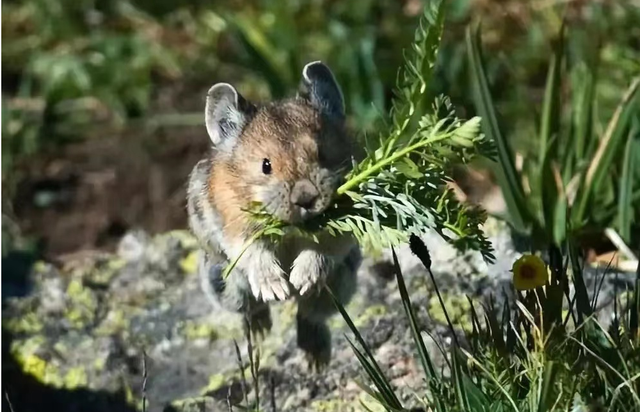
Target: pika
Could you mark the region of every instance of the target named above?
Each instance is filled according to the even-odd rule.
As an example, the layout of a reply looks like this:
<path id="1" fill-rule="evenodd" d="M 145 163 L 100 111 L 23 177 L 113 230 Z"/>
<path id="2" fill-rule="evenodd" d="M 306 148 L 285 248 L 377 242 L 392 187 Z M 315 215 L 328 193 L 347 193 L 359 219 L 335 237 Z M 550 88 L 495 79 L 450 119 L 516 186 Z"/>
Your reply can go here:
<path id="1" fill-rule="evenodd" d="M 249 246 L 226 279 L 221 276 L 225 266 L 240 254 L 246 243 L 260 228 L 246 211 L 254 201 L 260 202 L 267 212 L 288 223 L 297 224 L 318 215 L 331 206 L 335 192 L 344 179 L 358 153 L 354 140 L 345 125 L 345 106 L 342 93 L 331 70 L 320 61 L 307 64 L 303 69 L 299 90 L 295 97 L 262 104 L 249 103 L 231 84 L 219 83 L 209 89 L 205 106 L 205 124 L 213 149 L 210 155 L 196 164 L 189 177 L 187 207 L 190 228 L 202 247 L 198 268 L 202 288 L 214 305 L 243 314 L 247 332 L 263 335 L 273 327 L 268 302 L 295 298 L 297 302 L 296 326 L 298 347 L 303 350 L 312 366 L 321 367 L 329 363 L 331 355 L 331 334 L 325 320 L 336 312 L 333 300 L 322 286 L 327 285 L 342 304 L 348 304 L 356 289 L 356 275 L 362 259 L 360 248 L 351 236 L 336 237 L 324 232 L 319 233 L 316 241 L 286 233 L 277 242 L 259 239 Z"/>

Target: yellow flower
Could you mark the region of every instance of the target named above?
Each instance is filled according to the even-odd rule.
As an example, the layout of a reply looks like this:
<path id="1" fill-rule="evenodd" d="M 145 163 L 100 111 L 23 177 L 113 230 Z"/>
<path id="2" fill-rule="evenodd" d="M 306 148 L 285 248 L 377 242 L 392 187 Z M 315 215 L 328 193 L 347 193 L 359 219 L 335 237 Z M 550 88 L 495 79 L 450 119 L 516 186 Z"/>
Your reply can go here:
<path id="1" fill-rule="evenodd" d="M 542 259 L 537 256 L 528 254 L 522 256 L 514 262 L 512 270 L 513 274 L 513 281 L 514 287 L 518 290 L 531 290 L 546 284 L 548 279 L 548 274 L 546 266 Z"/>

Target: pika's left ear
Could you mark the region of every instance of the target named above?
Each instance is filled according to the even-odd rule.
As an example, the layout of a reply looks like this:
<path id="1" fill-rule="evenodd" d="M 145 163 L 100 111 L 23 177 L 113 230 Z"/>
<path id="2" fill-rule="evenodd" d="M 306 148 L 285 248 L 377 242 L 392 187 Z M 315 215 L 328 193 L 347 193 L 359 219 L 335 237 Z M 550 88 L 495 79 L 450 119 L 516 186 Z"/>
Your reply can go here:
<path id="1" fill-rule="evenodd" d="M 338 119 L 343 120 L 345 116 L 345 107 L 343 95 L 337 82 L 332 72 L 326 65 L 319 61 L 315 61 L 307 64 L 303 69 L 301 82 L 298 95 L 306 99 L 319 110 L 327 115 Z"/>

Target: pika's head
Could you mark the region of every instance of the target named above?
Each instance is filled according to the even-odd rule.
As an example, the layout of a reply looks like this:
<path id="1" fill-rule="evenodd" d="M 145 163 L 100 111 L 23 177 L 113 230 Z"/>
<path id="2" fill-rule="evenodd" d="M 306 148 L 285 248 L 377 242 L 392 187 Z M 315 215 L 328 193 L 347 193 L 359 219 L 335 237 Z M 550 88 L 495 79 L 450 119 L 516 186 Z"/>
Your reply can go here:
<path id="1" fill-rule="evenodd" d="M 222 163 L 221 177 L 214 183 L 236 200 L 231 203 L 242 203 L 261 202 L 268 212 L 287 222 L 295 223 L 319 214 L 329 207 L 333 195 L 351 166 L 354 149 L 353 142 L 345 127 L 345 111 L 342 93 L 330 69 L 321 62 L 313 62 L 304 66 L 300 88 L 297 97 L 257 106 L 243 98 L 234 87 L 226 83 L 220 83 L 213 86 L 207 96 L 205 115 L 207 130 L 216 151 L 214 162 Z"/>

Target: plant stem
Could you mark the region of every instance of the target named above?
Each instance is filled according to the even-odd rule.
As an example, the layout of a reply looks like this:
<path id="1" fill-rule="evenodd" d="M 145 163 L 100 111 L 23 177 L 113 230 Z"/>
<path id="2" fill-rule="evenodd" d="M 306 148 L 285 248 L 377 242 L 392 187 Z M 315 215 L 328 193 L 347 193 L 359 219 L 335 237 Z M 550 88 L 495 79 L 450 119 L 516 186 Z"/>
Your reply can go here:
<path id="1" fill-rule="evenodd" d="M 222 278 L 226 280 L 230 273 L 235 267 L 239 261 L 248 248 L 256 241 L 266 232 L 267 228 L 260 230 L 253 234 L 245 243 L 242 248 L 240 252 L 225 268 L 222 274 Z"/>
<path id="2" fill-rule="evenodd" d="M 399 159 L 416 150 L 427 145 L 443 140 L 451 136 L 451 133 L 447 133 L 421 141 L 405 148 L 397 152 L 391 156 L 380 161 L 347 181 L 337 189 L 337 194 L 342 195 L 349 190 L 358 185 L 375 173 L 379 171 L 383 168 L 392 164 Z"/>

